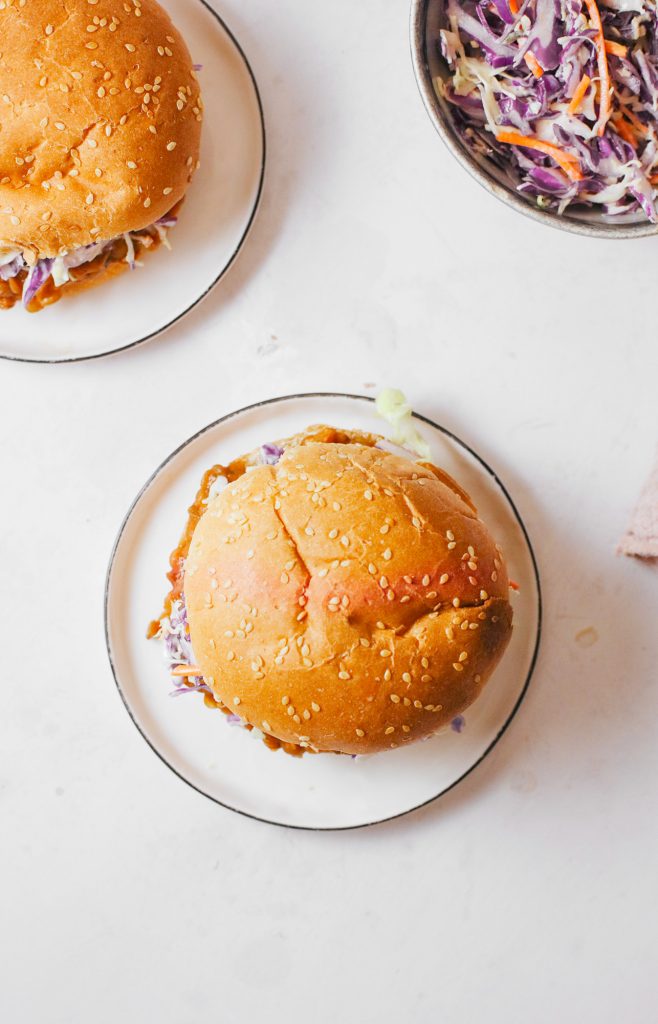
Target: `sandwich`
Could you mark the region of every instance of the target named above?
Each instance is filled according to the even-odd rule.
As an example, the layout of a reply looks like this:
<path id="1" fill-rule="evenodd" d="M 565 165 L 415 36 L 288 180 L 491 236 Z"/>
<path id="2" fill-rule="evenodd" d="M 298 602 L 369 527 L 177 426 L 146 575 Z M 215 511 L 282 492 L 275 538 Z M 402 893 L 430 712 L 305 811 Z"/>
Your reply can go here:
<path id="1" fill-rule="evenodd" d="M 148 635 L 162 637 L 177 695 L 200 692 L 208 706 L 221 709 L 231 721 L 257 733 L 270 746 L 292 754 L 328 752 L 361 755 L 403 747 L 446 728 L 480 695 L 507 647 L 513 625 L 504 557 L 463 488 L 441 469 L 375 435 L 320 425 L 207 471 L 189 514 L 185 530 L 170 560 L 170 588 L 161 617 L 151 624 Z"/>
<path id="2" fill-rule="evenodd" d="M 32 313 L 75 291 L 99 283 L 140 262 L 141 255 L 167 243 L 167 232 L 176 224 L 183 197 L 198 165 L 202 112 L 199 84 L 187 47 L 165 11 L 153 0 L 81 0 L 67 6 L 53 0 L 6 0 L 0 12 L 0 104 L 2 131 L 0 142 L 0 308 L 8 309 L 20 301 Z"/>

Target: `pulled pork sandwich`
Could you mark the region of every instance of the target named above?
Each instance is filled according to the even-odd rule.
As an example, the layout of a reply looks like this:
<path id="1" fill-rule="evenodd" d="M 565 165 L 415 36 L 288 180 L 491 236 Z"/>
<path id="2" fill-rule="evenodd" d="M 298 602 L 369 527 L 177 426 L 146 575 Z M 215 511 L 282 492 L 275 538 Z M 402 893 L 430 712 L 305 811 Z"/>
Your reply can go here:
<path id="1" fill-rule="evenodd" d="M 300 434 L 257 450 L 227 466 L 213 466 L 205 475 L 180 543 L 171 556 L 170 590 L 162 617 L 150 625 L 149 636 L 163 636 L 172 675 L 178 680 L 175 694 L 201 691 L 208 706 L 220 708 L 236 722 L 261 733 L 269 746 L 295 753 L 311 750 L 363 755 L 404 745 L 433 734 L 454 719 L 478 697 L 505 650 L 511 635 L 512 616 L 504 558 L 465 491 L 442 470 L 392 446 L 378 436 L 317 425 Z"/>
<path id="2" fill-rule="evenodd" d="M 167 242 L 167 231 L 176 223 L 178 209 L 198 163 L 202 110 L 199 87 L 187 47 L 165 11 L 153 0 L 78 0 L 68 6 L 55 0 L 6 0 L 0 12 L 0 308 L 11 308 L 19 299 L 33 313 L 58 300 L 62 295 L 99 282 L 136 263 L 143 253 Z"/>

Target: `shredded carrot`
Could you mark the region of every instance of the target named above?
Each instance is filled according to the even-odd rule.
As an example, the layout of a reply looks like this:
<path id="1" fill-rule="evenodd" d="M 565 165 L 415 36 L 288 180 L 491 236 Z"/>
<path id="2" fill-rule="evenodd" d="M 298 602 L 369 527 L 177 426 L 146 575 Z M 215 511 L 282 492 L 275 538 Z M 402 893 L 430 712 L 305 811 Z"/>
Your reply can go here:
<path id="1" fill-rule="evenodd" d="M 520 5 L 519 0 L 509 0 L 509 4 L 510 12 L 514 15 L 518 14 L 520 9 Z"/>
<path id="2" fill-rule="evenodd" d="M 604 43 L 606 53 L 622 58 L 627 57 L 628 51 L 628 47 L 618 42 L 611 40 L 605 40 Z"/>
<path id="3" fill-rule="evenodd" d="M 544 70 L 541 66 L 532 52 L 528 51 L 524 57 L 525 62 L 532 72 L 535 77 L 539 79 L 543 76 Z"/>
<path id="4" fill-rule="evenodd" d="M 544 153 L 553 159 L 562 169 L 572 181 L 582 180 L 583 175 L 580 169 L 577 157 L 565 151 L 555 144 L 544 141 L 530 136 L 526 136 L 513 131 L 502 131 L 496 136 L 499 142 L 523 147 Z"/>
<path id="5" fill-rule="evenodd" d="M 606 52 L 606 47 L 600 13 L 597 5 L 596 0 L 584 0 L 587 7 L 590 20 L 596 32 L 595 43 L 597 50 L 597 63 L 599 72 L 600 104 L 597 133 L 600 137 L 604 134 L 606 125 L 611 113 L 611 84 Z"/>
<path id="6" fill-rule="evenodd" d="M 611 53 L 615 57 L 628 57 L 628 47 L 623 45 L 623 43 L 617 43 L 612 39 L 606 39 L 605 41 L 606 53 Z"/>
<path id="7" fill-rule="evenodd" d="M 591 83 L 590 77 L 586 74 L 584 74 L 579 83 L 575 91 L 567 108 L 567 114 L 572 116 L 578 111 Z"/>
<path id="8" fill-rule="evenodd" d="M 640 135 L 647 135 L 647 127 L 629 107 L 624 107 L 622 112 L 623 116 L 633 127 Z"/>
<path id="9" fill-rule="evenodd" d="M 658 184 L 658 174 L 654 174 L 649 176 L 649 182 L 653 185 L 654 185 Z"/>
<path id="10" fill-rule="evenodd" d="M 614 128 L 619 136 L 635 148 L 637 143 L 637 138 L 631 126 L 621 117 L 612 122 Z"/>
<path id="11" fill-rule="evenodd" d="M 519 584 L 514 581 L 510 579 L 508 582 L 509 586 L 509 588 L 515 591 L 519 591 L 521 589 L 520 588 Z"/>

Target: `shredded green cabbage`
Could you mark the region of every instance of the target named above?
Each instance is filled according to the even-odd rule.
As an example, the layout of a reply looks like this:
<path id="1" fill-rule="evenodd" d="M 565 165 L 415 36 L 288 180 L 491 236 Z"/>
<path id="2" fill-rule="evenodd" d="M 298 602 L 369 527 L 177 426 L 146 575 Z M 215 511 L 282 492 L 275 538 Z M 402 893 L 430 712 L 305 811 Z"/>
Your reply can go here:
<path id="1" fill-rule="evenodd" d="M 430 455 L 429 445 L 415 427 L 413 420 L 413 412 L 404 394 L 401 390 L 393 388 L 385 388 L 377 395 L 376 406 L 378 412 L 393 428 L 393 434 L 391 438 L 393 442 L 413 451 L 422 459 L 429 459 Z"/>

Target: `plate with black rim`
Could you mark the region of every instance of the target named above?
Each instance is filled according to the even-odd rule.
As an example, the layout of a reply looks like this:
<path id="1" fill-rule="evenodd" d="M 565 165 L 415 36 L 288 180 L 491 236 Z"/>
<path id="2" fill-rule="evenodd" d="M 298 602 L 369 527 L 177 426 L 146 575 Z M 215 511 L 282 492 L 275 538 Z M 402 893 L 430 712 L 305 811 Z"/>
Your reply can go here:
<path id="1" fill-rule="evenodd" d="M 427 740 L 384 753 L 357 758 L 324 754 L 295 757 L 269 750 L 256 734 L 227 724 L 222 713 L 208 709 L 200 695 L 191 693 L 180 699 L 170 699 L 171 686 L 161 641 L 145 639 L 147 624 L 159 614 L 167 587 L 165 576 L 169 553 L 178 541 L 189 506 L 205 470 L 217 462 L 224 463 L 268 441 L 293 434 L 315 423 L 387 434 L 387 424 L 379 417 L 372 398 L 339 394 L 307 394 L 267 400 L 224 416 L 187 440 L 162 463 L 140 491 L 123 521 L 111 557 L 106 581 L 105 626 L 109 658 L 119 693 L 134 724 L 161 760 L 186 783 L 220 805 L 254 818 L 290 827 L 319 830 L 356 828 L 394 818 L 423 806 L 451 789 L 485 758 L 510 723 L 526 691 L 536 662 L 541 626 L 541 595 L 537 566 L 527 532 L 510 495 L 494 471 L 463 441 L 431 419 L 415 414 L 416 425 L 430 447 L 432 461 L 446 469 L 468 490 L 482 517 L 504 550 L 510 574 L 520 588 L 513 595 L 514 629 L 508 650 L 478 701 L 447 729 Z"/>
<path id="2" fill-rule="evenodd" d="M 204 0 L 163 0 L 163 4 L 185 39 L 194 61 L 201 66 L 198 72 L 205 107 L 201 151 L 201 165 L 188 190 L 177 224 L 169 233 L 171 252 L 162 245 L 155 253 L 144 255 L 143 266 L 126 272 L 91 289 L 68 297 L 36 314 L 27 314 L 20 303 L 8 311 L 0 311 L 0 357 L 31 362 L 63 362 L 91 359 L 134 346 L 168 330 L 206 296 L 234 261 L 251 227 L 261 195 L 265 162 L 265 131 L 261 102 L 253 72 L 241 47 L 221 18 Z"/>

